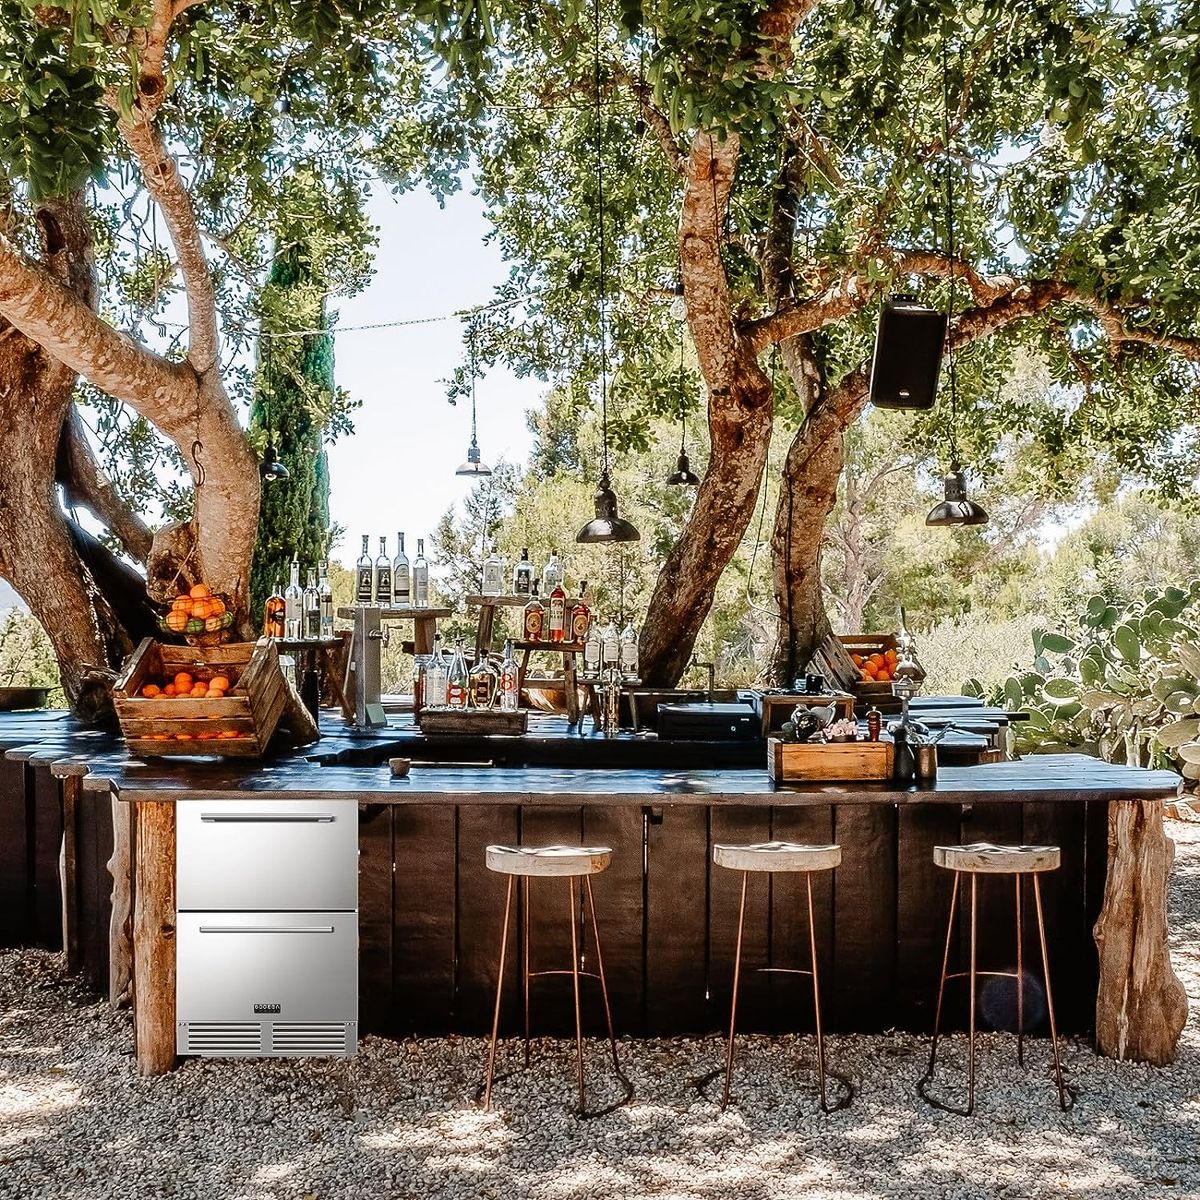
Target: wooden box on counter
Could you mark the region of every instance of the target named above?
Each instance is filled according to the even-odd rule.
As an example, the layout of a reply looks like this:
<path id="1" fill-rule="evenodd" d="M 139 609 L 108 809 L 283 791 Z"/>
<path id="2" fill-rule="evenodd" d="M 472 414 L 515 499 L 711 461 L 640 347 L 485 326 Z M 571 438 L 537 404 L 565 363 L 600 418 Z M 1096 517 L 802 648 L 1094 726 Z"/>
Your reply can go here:
<path id="1" fill-rule="evenodd" d="M 425 735 L 464 736 L 510 735 L 519 736 L 527 731 L 528 710 L 509 711 L 496 709 L 465 709 L 425 708 L 417 715 L 417 723 Z"/>
<path id="2" fill-rule="evenodd" d="M 113 690 L 116 711 L 129 752 L 140 757 L 199 755 L 261 757 L 277 730 L 286 732 L 291 743 L 300 746 L 319 739 L 319 730 L 302 701 L 283 673 L 276 644 L 271 640 L 206 647 L 168 645 L 147 637 L 130 658 Z M 231 680 L 227 695 L 220 697 L 146 697 L 141 694 L 145 685 L 175 676 L 185 671 L 199 679 L 224 674 Z"/>
<path id="3" fill-rule="evenodd" d="M 807 781 L 841 782 L 856 781 L 880 781 L 890 779 L 893 766 L 893 744 L 889 741 L 872 742 L 868 741 L 817 743 L 786 742 L 779 738 L 768 738 L 768 773 L 775 783 Z"/>

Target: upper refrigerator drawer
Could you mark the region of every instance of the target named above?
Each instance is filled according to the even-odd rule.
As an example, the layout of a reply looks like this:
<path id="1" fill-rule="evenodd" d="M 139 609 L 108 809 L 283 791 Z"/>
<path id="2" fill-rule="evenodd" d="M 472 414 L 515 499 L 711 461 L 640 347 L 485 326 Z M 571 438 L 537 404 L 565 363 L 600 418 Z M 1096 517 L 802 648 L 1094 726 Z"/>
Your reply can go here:
<path id="1" fill-rule="evenodd" d="M 243 801 L 181 801 L 177 803 L 177 906 L 178 910 L 233 911 L 352 911 L 357 909 L 358 848 L 358 810 L 355 802 L 270 799 L 250 799 Z"/>

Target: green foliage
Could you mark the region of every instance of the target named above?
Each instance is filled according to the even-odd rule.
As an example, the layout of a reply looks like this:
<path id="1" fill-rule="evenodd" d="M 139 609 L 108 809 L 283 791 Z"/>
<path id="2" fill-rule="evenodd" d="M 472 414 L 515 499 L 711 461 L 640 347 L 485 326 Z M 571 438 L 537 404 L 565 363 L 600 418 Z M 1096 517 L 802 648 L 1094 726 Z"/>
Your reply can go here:
<path id="1" fill-rule="evenodd" d="M 31 614 L 14 608 L 0 614 L 0 686 L 34 686 L 51 688 L 50 706 L 62 706 L 64 699 L 59 684 L 59 673 L 52 646 L 43 629 Z"/>

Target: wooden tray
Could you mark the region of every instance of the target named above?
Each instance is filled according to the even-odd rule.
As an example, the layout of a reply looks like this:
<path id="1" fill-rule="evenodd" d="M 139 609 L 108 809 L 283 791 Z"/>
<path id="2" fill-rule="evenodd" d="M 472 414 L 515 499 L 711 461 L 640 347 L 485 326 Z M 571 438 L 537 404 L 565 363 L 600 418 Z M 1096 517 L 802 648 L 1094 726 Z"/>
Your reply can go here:
<path id="1" fill-rule="evenodd" d="M 283 673 L 277 647 L 272 640 L 207 647 L 166 645 L 148 637 L 141 643 L 125 667 L 113 690 L 116 712 L 130 753 L 142 757 L 201 755 L 261 757 L 277 730 L 285 732 L 293 745 L 304 745 L 319 738 L 318 726 Z M 223 698 L 147 698 L 140 695 L 145 684 L 185 670 L 203 678 L 222 672 L 230 676 L 231 688 Z"/>
<path id="2" fill-rule="evenodd" d="M 789 743 L 777 738 L 768 738 L 768 773 L 774 782 L 819 781 L 830 782 L 880 780 L 890 779 L 893 765 L 893 743 L 860 741 L 846 743 Z"/>
<path id="3" fill-rule="evenodd" d="M 485 736 L 492 735 L 521 735 L 526 732 L 528 712 L 522 708 L 516 711 L 471 709 L 437 709 L 424 709 L 418 714 L 417 721 L 422 733 L 429 735 Z"/>

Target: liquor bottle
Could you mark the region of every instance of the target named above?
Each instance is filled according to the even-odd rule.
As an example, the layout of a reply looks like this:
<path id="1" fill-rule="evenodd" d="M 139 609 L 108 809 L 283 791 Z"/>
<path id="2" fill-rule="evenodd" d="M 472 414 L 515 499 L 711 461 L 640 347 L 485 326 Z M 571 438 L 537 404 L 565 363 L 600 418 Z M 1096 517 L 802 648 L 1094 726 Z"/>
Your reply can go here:
<path id="1" fill-rule="evenodd" d="M 637 634 L 631 623 L 628 623 L 620 635 L 619 664 L 622 675 L 626 680 L 637 680 L 639 676 L 639 647 Z"/>
<path id="2" fill-rule="evenodd" d="M 392 571 L 391 562 L 386 551 L 386 535 L 379 538 L 380 550 L 374 565 L 375 589 L 375 603 L 381 607 L 390 608 L 392 603 Z"/>
<path id="3" fill-rule="evenodd" d="M 489 661 L 486 654 L 480 654 L 476 662 L 470 669 L 468 679 L 468 700 L 470 707 L 478 709 L 489 709 L 493 707 L 498 689 L 498 678 L 496 670 Z"/>
<path id="4" fill-rule="evenodd" d="M 500 671 L 499 684 L 499 701 L 501 709 L 505 711 L 517 711 L 519 704 L 519 675 L 518 666 L 514 656 L 512 639 L 507 639 Z"/>
<path id="5" fill-rule="evenodd" d="M 566 593 L 561 581 L 555 584 L 548 597 L 549 614 L 548 619 L 548 634 L 550 642 L 559 643 L 565 641 L 567 626 L 566 599 Z"/>
<path id="6" fill-rule="evenodd" d="M 424 552 L 424 539 L 418 539 L 417 548 L 417 555 L 412 565 L 411 576 L 412 606 L 419 609 L 429 608 L 429 569 Z"/>
<path id="7" fill-rule="evenodd" d="M 328 576 L 328 562 L 323 560 L 320 564 L 318 579 L 319 615 L 319 637 L 327 639 L 334 638 L 334 616 L 333 595 Z"/>
<path id="8" fill-rule="evenodd" d="M 532 584 L 534 575 L 534 570 L 528 556 L 528 548 L 523 548 L 520 559 L 514 567 L 513 578 L 513 595 L 528 597 L 531 593 Z"/>
<path id="9" fill-rule="evenodd" d="M 531 584 L 532 591 L 529 600 L 524 608 L 523 627 L 523 640 L 531 642 L 538 642 L 542 640 L 544 621 L 544 608 L 538 594 L 538 583 L 534 579 Z"/>
<path id="10" fill-rule="evenodd" d="M 368 549 L 369 535 L 362 535 L 362 552 L 356 564 L 356 582 L 355 603 L 359 605 L 370 605 L 373 601 L 374 572 Z"/>
<path id="11" fill-rule="evenodd" d="M 419 714 L 425 705 L 425 691 L 427 680 L 427 673 L 430 661 L 430 656 L 414 654 L 413 677 L 414 714 Z"/>
<path id="12" fill-rule="evenodd" d="M 504 566 L 503 561 L 493 543 L 491 552 L 483 564 L 482 583 L 482 595 L 492 597 L 499 596 L 503 594 Z"/>
<path id="13" fill-rule="evenodd" d="M 267 599 L 264 606 L 264 615 L 263 634 L 268 637 L 281 638 L 286 634 L 286 603 L 283 593 L 282 582 L 278 582 L 274 592 Z"/>
<path id="14" fill-rule="evenodd" d="M 614 621 L 610 620 L 601 633 L 602 645 L 602 665 L 605 669 L 618 667 L 620 656 L 620 640 L 618 631 Z"/>
<path id="15" fill-rule="evenodd" d="M 549 597 L 555 586 L 561 586 L 564 581 L 565 575 L 563 565 L 555 550 L 552 550 L 548 561 L 542 572 L 542 586 L 541 591 L 543 596 Z"/>
<path id="16" fill-rule="evenodd" d="M 469 674 L 463 650 L 463 639 L 458 638 L 456 644 L 456 652 L 449 669 L 447 693 L 447 703 L 452 708 L 466 708 L 468 700 L 468 692 Z"/>
<path id="17" fill-rule="evenodd" d="M 434 639 L 434 648 L 425 671 L 424 704 L 428 707 L 443 707 L 447 704 L 448 684 L 448 669 L 441 643 L 441 634 L 437 633 Z"/>
<path id="18" fill-rule="evenodd" d="M 599 676 L 602 658 L 602 638 L 597 618 L 591 618 L 588 627 L 584 643 L 584 675 L 595 678 Z"/>
<path id="19" fill-rule="evenodd" d="M 285 636 L 289 639 L 299 639 L 302 635 L 302 607 L 303 597 L 299 581 L 300 568 L 298 558 L 293 556 L 290 566 L 290 583 L 284 594 L 285 602 Z"/>
<path id="20" fill-rule="evenodd" d="M 571 610 L 569 624 L 569 640 L 578 644 L 583 644 L 587 638 L 591 622 L 591 611 L 584 598 L 586 593 L 587 580 L 580 580 L 580 595 Z"/>
<path id="21" fill-rule="evenodd" d="M 405 532 L 397 532 L 397 553 L 392 565 L 393 597 L 393 603 L 399 608 L 407 608 L 411 606 L 410 568 L 408 559 L 405 553 Z"/>
<path id="22" fill-rule="evenodd" d="M 317 639 L 321 636 L 320 627 L 321 618 L 320 605 L 320 596 L 317 583 L 317 568 L 308 568 L 306 586 L 302 597 L 303 615 L 303 636 L 307 639 Z"/>

